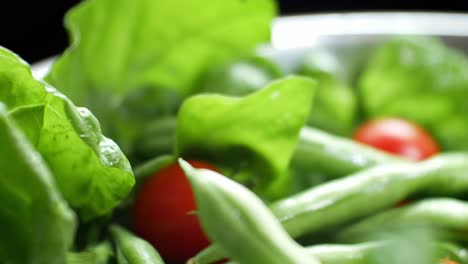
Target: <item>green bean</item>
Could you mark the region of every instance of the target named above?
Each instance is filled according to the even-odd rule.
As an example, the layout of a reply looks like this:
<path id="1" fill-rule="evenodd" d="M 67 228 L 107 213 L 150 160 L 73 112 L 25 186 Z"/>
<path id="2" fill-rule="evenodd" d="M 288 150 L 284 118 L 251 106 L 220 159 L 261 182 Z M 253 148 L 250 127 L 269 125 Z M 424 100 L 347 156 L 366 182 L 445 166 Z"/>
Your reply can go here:
<path id="1" fill-rule="evenodd" d="M 258 197 L 245 187 L 213 171 L 201 169 L 195 169 L 188 163 L 179 158 L 180 164 L 188 178 L 194 192 L 198 210 L 197 212 L 204 230 L 210 238 L 222 248 L 232 260 L 245 264 L 257 264 L 261 263 L 278 264 L 294 264 L 301 263 L 316 264 L 320 263 L 290 237 L 268 208 Z"/>
<path id="2" fill-rule="evenodd" d="M 355 245 L 323 245 L 308 247 L 306 248 L 309 254 L 319 259 L 322 264 L 368 264 L 371 254 L 384 246 L 384 242 L 372 242 L 370 243 L 366 243 Z M 214 263 L 212 262 L 206 262 L 203 260 L 199 260 L 190 264 L 203 264 Z M 229 262 L 225 264 L 236 264 L 236 262 Z"/>
<path id="3" fill-rule="evenodd" d="M 222 248 L 218 245 L 215 243 L 201 251 L 194 257 L 187 262 L 187 264 L 205 264 L 214 263 L 225 258 L 226 254 Z"/>
<path id="4" fill-rule="evenodd" d="M 79 252 L 68 252 L 67 257 L 66 263 L 69 264 L 106 264 L 113 255 L 113 251 L 111 246 L 109 242 L 106 241 L 101 243 L 94 246 L 90 247 L 83 251 Z"/>
<path id="5" fill-rule="evenodd" d="M 310 255 L 315 257 L 323 264 L 367 264 L 382 263 L 377 261 L 378 257 L 387 253 L 392 253 L 392 247 L 398 247 L 400 241 L 378 241 L 376 242 L 368 242 L 354 245 L 340 244 L 326 244 L 308 247 L 306 249 Z M 467 259 L 467 251 L 459 246 L 451 243 L 428 242 L 430 251 L 422 251 L 418 253 L 430 255 L 426 257 L 434 262 L 434 264 L 439 263 L 438 260 L 445 258 L 455 261 L 460 261 L 461 263 L 465 263 Z M 207 264 L 213 262 L 195 261 L 194 262 L 190 262 L 190 264 Z M 231 261 L 225 264 L 238 264 L 238 262 Z M 422 250 L 416 244 L 414 250 Z M 413 250 L 412 248 L 408 250 Z"/>
<path id="6" fill-rule="evenodd" d="M 371 257 L 372 253 L 381 249 L 385 246 L 385 242 L 373 242 L 369 243 L 366 243 L 354 245 L 337 245 L 331 244 L 327 245 L 325 244 L 316 246 L 308 247 L 307 249 L 310 254 L 316 257 L 324 264 L 366 264 L 370 262 Z"/>
<path id="7" fill-rule="evenodd" d="M 110 232 L 115 244 L 117 255 L 117 264 L 165 264 L 161 258 L 158 253 L 149 243 L 142 239 L 137 237 L 123 228 L 116 225 L 110 226 Z"/>
<path id="8" fill-rule="evenodd" d="M 420 193 L 452 196 L 468 191 L 468 154 L 444 154 L 426 161 L 418 163 L 406 163 L 382 165 L 359 172 L 342 179 L 338 179 L 316 187 L 309 190 L 275 202 L 269 207 L 282 223 L 291 236 L 296 237 L 328 227 L 348 222 L 392 206 L 410 195 Z"/>
<path id="9" fill-rule="evenodd" d="M 175 161 L 175 157 L 171 155 L 161 155 L 146 162 L 138 166 L 134 169 L 134 173 L 136 182 L 137 185 L 142 184 L 146 179 L 148 177 L 152 175 L 156 172 L 167 166 L 168 166 Z"/>
<path id="10" fill-rule="evenodd" d="M 396 227 L 414 225 L 427 225 L 447 229 L 456 233 L 464 232 L 465 234 L 468 230 L 468 203 L 454 199 L 444 198 L 434 198 L 412 203 L 404 207 L 392 209 L 363 220 L 341 231 L 339 236 L 340 240 L 349 241 L 358 241 L 368 238 L 370 234 L 375 233 L 383 229 L 390 229 Z"/>
<path id="11" fill-rule="evenodd" d="M 417 163 L 408 163 L 404 162 L 377 166 L 327 183 L 278 201 L 270 205 L 270 208 L 292 237 L 296 237 L 346 223 L 390 207 L 412 194 L 441 195 L 454 196 L 468 191 L 468 154 L 443 154 L 429 160 Z"/>
<path id="12" fill-rule="evenodd" d="M 338 244 L 320 245 L 309 247 L 307 249 L 309 253 L 319 259 L 324 264 L 364 264 L 377 263 L 376 258 L 389 252 L 393 254 L 395 245 L 398 249 L 401 241 L 379 241 L 377 242 L 368 242 L 354 245 Z M 418 252 L 422 254 L 431 254 L 427 257 L 433 260 L 435 264 L 436 261 L 443 258 L 449 258 L 456 261 L 466 261 L 467 255 L 466 250 L 454 244 L 448 243 L 432 242 L 428 242 L 428 245 L 431 250 L 427 252 L 425 251 Z M 421 250 L 418 245 L 414 245 L 414 247 L 406 250 Z M 412 263 L 409 259 L 407 263 Z"/>
<path id="13" fill-rule="evenodd" d="M 349 139 L 332 135 L 310 127 L 306 127 L 301 130 L 299 142 L 291 161 L 291 167 L 296 170 L 302 173 L 312 172 L 316 173 L 320 173 L 332 178 L 342 177 L 366 168 L 381 164 L 402 161 L 400 158 L 356 142 Z"/>

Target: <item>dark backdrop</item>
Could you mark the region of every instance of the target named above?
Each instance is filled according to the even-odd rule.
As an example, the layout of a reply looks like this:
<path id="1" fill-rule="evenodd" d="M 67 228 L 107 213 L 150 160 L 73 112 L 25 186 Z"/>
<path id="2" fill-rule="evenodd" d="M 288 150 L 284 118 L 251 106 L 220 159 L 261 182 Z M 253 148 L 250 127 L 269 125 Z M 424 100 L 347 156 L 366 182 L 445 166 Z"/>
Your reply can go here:
<path id="1" fill-rule="evenodd" d="M 22 56 L 26 61 L 33 62 L 60 52 L 67 46 L 67 37 L 62 25 L 62 19 L 64 14 L 70 7 L 79 2 L 78 0 L 62 0 L 54 1 L 50 0 L 40 1 L 16 1 L 4 0 L 0 5 L 0 46 L 4 46 L 14 51 Z M 373 0 L 361 1 L 353 0 L 280 0 L 280 14 L 319 13 L 337 11 L 348 11 L 409 10 L 432 11 L 468 12 L 467 4 L 462 3 L 468 1 L 439 1 L 409 0 L 405 1 Z"/>

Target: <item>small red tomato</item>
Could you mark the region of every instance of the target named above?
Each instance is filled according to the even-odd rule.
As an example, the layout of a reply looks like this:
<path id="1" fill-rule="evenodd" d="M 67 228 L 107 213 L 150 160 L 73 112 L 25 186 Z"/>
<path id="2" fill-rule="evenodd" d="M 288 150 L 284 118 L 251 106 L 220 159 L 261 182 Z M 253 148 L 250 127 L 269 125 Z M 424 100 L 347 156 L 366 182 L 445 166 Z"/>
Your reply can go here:
<path id="1" fill-rule="evenodd" d="M 159 252 L 164 259 L 177 262 L 184 262 L 191 257 L 210 244 L 202 230 L 198 218 L 193 213 L 196 209 L 196 205 L 190 185 L 186 177 L 178 163 L 175 163 L 159 171 L 149 178 L 137 192 L 133 210 L 133 221 L 135 232 L 140 236 L 152 244 Z M 209 164 L 197 161 L 188 161 L 194 168 L 203 168 L 214 170 L 216 169 Z"/>
<path id="2" fill-rule="evenodd" d="M 419 126 L 411 122 L 402 119 L 394 118 L 381 118 L 367 122 L 358 128 L 353 138 L 357 141 L 361 142 L 379 149 L 385 151 L 405 157 L 412 160 L 422 160 L 430 157 L 440 151 L 438 145 L 429 133 Z"/>

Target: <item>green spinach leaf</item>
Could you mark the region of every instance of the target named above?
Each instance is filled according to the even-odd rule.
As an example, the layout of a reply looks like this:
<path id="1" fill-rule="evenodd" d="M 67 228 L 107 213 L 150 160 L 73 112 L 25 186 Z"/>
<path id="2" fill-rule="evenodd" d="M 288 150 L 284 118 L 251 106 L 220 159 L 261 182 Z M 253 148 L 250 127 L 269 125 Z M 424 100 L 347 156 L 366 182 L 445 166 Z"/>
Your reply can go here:
<path id="1" fill-rule="evenodd" d="M 310 110 L 314 92 L 315 83 L 312 79 L 303 77 L 287 77 L 274 82 L 257 92 L 241 98 L 209 94 L 193 96 L 185 101 L 179 112 L 176 135 L 176 145 L 177 155 L 186 158 L 195 158 L 211 161 L 224 167 L 233 169 L 228 174 L 238 181 L 246 185 L 264 197 L 273 198 L 284 195 L 288 190 L 289 178 L 287 174 L 288 165 L 299 138 L 299 131 L 303 126 Z"/>
<path id="2" fill-rule="evenodd" d="M 1 229 L 0 248 L 0 263 L 21 263 L 58 264 L 65 263 L 66 253 L 72 243 L 75 230 L 75 216 L 62 197 L 56 186 L 53 178 L 39 153 L 37 153 L 14 123 L 8 116 L 4 105 L 0 103 L 0 139 L 1 143 L 0 154 L 0 200 L 2 204 L 0 208 L 0 225 Z"/>
<path id="3" fill-rule="evenodd" d="M 29 66 L 5 49 L 0 49 L 0 101 L 4 102 L 10 110 L 9 114 L 14 118 L 26 136 L 41 154 L 52 171 L 58 186 L 64 197 L 71 206 L 76 209 L 83 220 L 88 220 L 108 213 L 128 194 L 134 183 L 134 178 L 129 162 L 116 144 L 111 140 L 102 135 L 98 121 L 88 109 L 77 107 L 66 97 L 47 85 L 36 80 L 32 76 Z"/>

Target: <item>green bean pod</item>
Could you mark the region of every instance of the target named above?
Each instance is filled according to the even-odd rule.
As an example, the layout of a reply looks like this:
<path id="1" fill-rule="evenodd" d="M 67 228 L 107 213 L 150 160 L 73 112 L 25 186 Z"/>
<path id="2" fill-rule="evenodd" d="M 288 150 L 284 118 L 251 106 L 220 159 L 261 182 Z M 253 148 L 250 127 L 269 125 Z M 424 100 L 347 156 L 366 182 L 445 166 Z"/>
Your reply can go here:
<path id="1" fill-rule="evenodd" d="M 468 203 L 454 199 L 446 198 L 432 198 L 413 203 L 404 207 L 388 210 L 354 224 L 340 232 L 339 239 L 345 241 L 360 241 L 364 239 L 368 239 L 371 234 L 381 231 L 382 229 L 389 230 L 393 228 L 397 228 L 402 226 L 421 225 L 428 225 L 432 227 L 447 229 L 455 233 L 467 233 L 468 229 Z"/>
<path id="2" fill-rule="evenodd" d="M 218 244 L 214 243 L 212 244 L 201 251 L 195 256 L 188 261 L 187 264 L 207 264 L 214 263 L 221 260 L 225 258 L 226 254 L 222 248 L 218 245 Z"/>
<path id="3" fill-rule="evenodd" d="M 213 171 L 201 169 L 195 169 L 183 160 L 179 159 L 180 164 L 188 178 L 194 191 L 201 225 L 209 238 L 220 246 L 227 254 L 230 259 L 245 264 L 267 263 L 272 264 L 295 264 L 299 263 L 318 264 L 321 263 L 310 255 L 288 235 L 281 225 L 263 202 L 249 190 L 241 185 Z"/>
<path id="4" fill-rule="evenodd" d="M 372 242 L 370 243 L 365 243 L 353 245 L 342 245 L 326 244 L 309 247 L 307 247 L 308 252 L 312 255 L 317 257 L 324 264 L 366 264 L 371 263 L 372 253 L 377 251 L 385 246 L 385 242 Z"/>
<path id="5" fill-rule="evenodd" d="M 316 258 L 323 264 L 370 264 L 381 263 L 378 259 L 383 255 L 385 258 L 385 254 L 392 253 L 392 247 L 398 247 L 399 241 L 379 241 L 377 242 L 369 242 L 351 245 L 345 244 L 325 244 L 308 247 L 306 249 L 310 255 Z M 430 251 L 426 252 L 427 251 L 418 252 L 421 254 L 428 254 L 427 258 L 430 260 L 430 264 L 439 264 L 439 260 L 443 259 L 447 259 L 461 263 L 465 263 L 467 260 L 467 251 L 459 246 L 451 243 L 433 242 L 428 242 Z M 414 245 L 414 247 L 408 250 L 421 250 L 418 245 Z M 193 262 L 193 264 L 208 264 L 213 262 Z M 232 261 L 225 264 L 238 264 L 240 263 Z M 396 258 L 405 258 L 405 256 L 399 256 Z M 392 259 L 384 263 L 391 263 Z M 412 263 L 409 259 L 408 263 Z"/>
<path id="6" fill-rule="evenodd" d="M 377 242 L 368 242 L 354 245 L 338 244 L 320 245 L 309 247 L 307 249 L 309 253 L 319 259 L 324 264 L 369 264 L 378 263 L 377 258 L 387 252 L 392 252 L 391 246 L 398 246 L 399 242 L 393 241 L 379 241 Z M 436 264 L 439 264 L 437 260 L 444 258 L 456 261 L 462 261 L 462 263 L 467 260 L 466 250 L 454 244 L 448 243 L 437 243 L 431 242 L 430 245 L 431 251 L 427 252 L 419 252 L 423 254 L 430 253 L 431 256 L 427 256 Z M 415 250 L 419 249 L 416 244 L 411 250 Z M 409 259 L 408 263 L 412 263 Z"/>
<path id="7" fill-rule="evenodd" d="M 94 246 L 90 247 L 83 251 L 79 252 L 68 252 L 66 262 L 68 264 L 107 264 L 113 255 L 113 250 L 111 244 L 107 241 L 101 243 Z"/>
<path id="8" fill-rule="evenodd" d="M 443 154 L 429 160 L 417 163 L 396 163 L 377 166 L 327 183 L 278 201 L 269 206 L 272 211 L 292 237 L 296 237 L 346 223 L 393 206 L 400 201 L 413 194 L 417 194 L 455 196 L 468 191 L 468 154 Z M 208 248 L 201 252 L 213 251 Z"/>
<path id="9" fill-rule="evenodd" d="M 292 237 L 296 237 L 325 228 L 334 226 L 363 217 L 394 205 L 410 195 L 420 193 L 430 195 L 454 196 L 468 191 L 468 154 L 444 154 L 426 161 L 418 163 L 406 163 L 382 165 L 362 171 L 344 178 L 335 180 L 290 197 L 283 199 L 271 204 L 271 209 Z"/>
<path id="10" fill-rule="evenodd" d="M 120 226 L 114 225 L 110 227 L 110 233 L 112 237 L 115 244 L 117 256 L 117 264 L 164 264 L 164 262 L 161 258 L 156 250 L 149 243 L 142 239 L 134 235 Z"/>
<path id="11" fill-rule="evenodd" d="M 394 162 L 402 162 L 401 158 L 395 156 L 356 142 L 349 139 L 332 135 L 310 127 L 306 127 L 301 130 L 299 142 L 296 148 L 291 161 L 291 167 L 296 170 L 302 173 L 314 172 L 315 173 L 322 173 L 328 177 L 335 178 L 350 174 L 358 171 L 367 168 L 377 165 Z"/>

